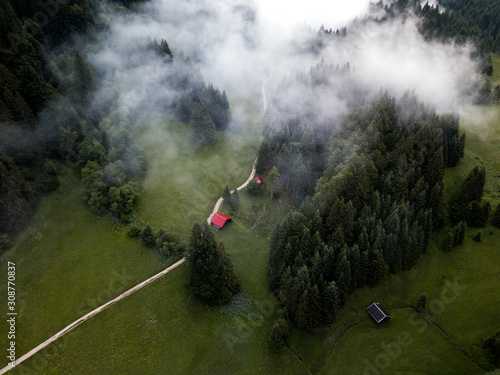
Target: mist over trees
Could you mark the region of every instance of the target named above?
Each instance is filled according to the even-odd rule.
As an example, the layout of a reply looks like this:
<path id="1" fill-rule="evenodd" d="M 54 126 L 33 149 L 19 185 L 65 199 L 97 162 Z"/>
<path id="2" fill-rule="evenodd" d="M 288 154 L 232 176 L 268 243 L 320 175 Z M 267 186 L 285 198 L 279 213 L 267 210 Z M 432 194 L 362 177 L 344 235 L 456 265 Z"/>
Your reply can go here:
<path id="1" fill-rule="evenodd" d="M 440 0 L 438 6 L 416 0 L 399 0 L 389 3 L 384 2 L 372 3 L 369 14 L 364 18 L 357 20 L 347 27 L 335 30 L 328 29 L 321 25 L 316 37 L 309 41 L 303 48 L 320 55 L 332 41 L 344 39 L 352 33 L 359 24 L 375 23 L 382 26 L 398 19 L 414 19 L 417 23 L 418 30 L 428 43 L 454 43 L 460 46 L 472 45 L 471 58 L 479 62 L 479 70 L 483 75 L 475 90 L 475 102 L 480 104 L 497 103 L 500 99 L 500 85 L 493 86 L 491 79 L 493 69 L 491 53 L 500 51 L 500 5 L 497 1 L 489 2 L 478 0 L 465 1 L 459 0 Z"/>
<path id="2" fill-rule="evenodd" d="M 338 309 L 353 290 L 364 285 L 375 285 L 387 274 L 409 269 L 426 249 L 433 229 L 443 224 L 443 176 L 445 167 L 455 166 L 462 155 L 465 139 L 459 132 L 459 117 L 452 114 L 438 115 L 433 108 L 422 104 L 410 91 L 398 100 L 383 92 L 371 100 L 360 83 L 352 80 L 348 67 L 328 65 L 322 62 L 305 74 L 299 74 L 285 83 L 268 114 L 268 124 L 259 153 L 258 171 L 264 173 L 277 168 L 282 186 L 292 194 L 299 208 L 288 215 L 275 229 L 271 239 L 269 261 L 269 283 L 297 326 L 308 329 L 333 323 Z M 335 100 L 339 81 L 346 95 L 347 114 L 335 117 L 334 112 L 314 110 Z M 292 95 L 298 86 L 303 96 Z"/>
<path id="3" fill-rule="evenodd" d="M 140 118 L 133 112 L 121 111 L 119 89 L 111 84 L 100 66 L 96 68 L 88 55 L 99 49 L 106 50 L 102 32 L 109 28 L 109 15 L 136 11 L 139 1 L 115 1 L 123 7 L 118 8 L 112 3 L 105 6 L 93 0 L 56 2 L 48 6 L 32 0 L 18 2 L 0 0 L 0 151 L 2 188 L 0 196 L 0 234 L 6 238 L 22 229 L 28 221 L 39 195 L 59 187 L 58 175 L 61 164 L 81 172 L 85 200 L 95 214 L 110 214 L 125 222 L 129 222 L 140 193 L 140 179 L 146 174 L 147 162 L 144 152 L 134 143 L 133 126 Z M 190 124 L 200 136 L 196 143 L 206 144 L 215 138 L 215 130 L 227 129 L 231 116 L 227 96 L 212 85 L 206 85 L 193 63 L 187 58 L 181 58 L 175 63 L 174 54 L 166 40 L 148 40 L 145 35 L 143 46 L 128 52 L 141 56 L 157 55 L 167 72 L 164 83 L 175 93 L 169 102 L 158 108 L 163 115 L 176 115 L 189 126 L 192 116 L 195 121 Z M 202 99 L 202 124 L 211 124 L 208 130 L 199 131 L 197 98 Z"/>

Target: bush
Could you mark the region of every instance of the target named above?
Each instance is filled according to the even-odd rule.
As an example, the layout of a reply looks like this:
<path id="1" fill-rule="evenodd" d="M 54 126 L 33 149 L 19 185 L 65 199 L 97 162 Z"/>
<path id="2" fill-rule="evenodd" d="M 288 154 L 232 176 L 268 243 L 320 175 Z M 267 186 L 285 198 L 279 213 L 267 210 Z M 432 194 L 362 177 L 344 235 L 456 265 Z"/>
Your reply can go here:
<path id="1" fill-rule="evenodd" d="M 144 246 L 149 247 L 155 247 L 156 245 L 156 237 L 155 237 L 149 224 L 148 223 L 144 229 L 141 234 L 141 240 Z"/>
<path id="2" fill-rule="evenodd" d="M 248 184 L 247 189 L 248 194 L 252 196 L 256 196 L 262 194 L 264 190 L 264 188 L 263 184 L 261 184 L 254 180 L 253 180 Z"/>
<path id="3" fill-rule="evenodd" d="M 133 226 L 129 228 L 127 232 L 127 235 L 132 238 L 136 238 L 140 236 L 142 231 L 141 230 L 140 228 L 136 226 Z"/>
<path id="4" fill-rule="evenodd" d="M 426 300 L 427 302 L 426 294 L 421 294 L 423 295 L 420 295 L 417 301 L 417 307 L 416 305 L 417 311 L 421 312 L 425 312 L 426 308 Z"/>
<path id="5" fill-rule="evenodd" d="M 473 238 L 474 241 L 477 242 L 481 242 L 482 238 L 482 233 L 480 230 Z"/>
<path id="6" fill-rule="evenodd" d="M 447 235 L 443 240 L 441 244 L 441 249 L 444 251 L 451 251 L 451 250 L 453 247 L 453 232 L 454 231 L 450 230 Z"/>
<path id="7" fill-rule="evenodd" d="M 500 228 L 500 204 L 498 204 L 495 210 L 492 221 L 492 225 L 496 226 L 496 227 Z"/>
<path id="8" fill-rule="evenodd" d="M 289 327 L 288 323 L 285 319 L 281 318 L 275 322 L 270 331 L 268 338 L 268 344 L 270 349 L 274 351 L 278 351 L 282 349 L 286 344 L 287 339 L 289 335 Z"/>

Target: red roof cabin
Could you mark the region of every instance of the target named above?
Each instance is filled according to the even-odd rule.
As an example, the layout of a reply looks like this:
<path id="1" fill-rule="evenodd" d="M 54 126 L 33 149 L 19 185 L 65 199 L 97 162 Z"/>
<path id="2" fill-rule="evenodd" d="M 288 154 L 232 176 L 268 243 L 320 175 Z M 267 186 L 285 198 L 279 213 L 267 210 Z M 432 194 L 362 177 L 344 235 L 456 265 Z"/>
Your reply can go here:
<path id="1" fill-rule="evenodd" d="M 387 314 L 387 312 L 381 307 L 379 303 L 375 302 L 370 305 L 367 309 L 367 310 L 370 315 L 375 321 L 377 324 L 381 323 L 384 319 L 389 319 L 391 316 Z"/>
<path id="2" fill-rule="evenodd" d="M 265 184 L 264 180 L 263 179 L 259 177 L 255 177 L 254 180 L 255 181 L 260 184 Z"/>
<path id="3" fill-rule="evenodd" d="M 218 231 L 219 230 L 223 228 L 226 223 L 227 222 L 232 220 L 232 218 L 228 216 L 221 213 L 215 213 L 210 220 L 213 225 L 213 228 Z"/>

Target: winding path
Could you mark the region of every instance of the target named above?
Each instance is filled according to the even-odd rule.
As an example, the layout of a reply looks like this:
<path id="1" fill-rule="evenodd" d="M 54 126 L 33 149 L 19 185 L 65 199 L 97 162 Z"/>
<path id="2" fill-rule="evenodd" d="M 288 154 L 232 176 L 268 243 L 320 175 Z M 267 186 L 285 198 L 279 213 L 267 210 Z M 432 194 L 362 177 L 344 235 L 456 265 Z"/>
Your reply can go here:
<path id="1" fill-rule="evenodd" d="M 128 290 L 104 304 L 81 317 L 67 326 L 39 345 L 25 354 L 16 359 L 15 366 L 8 365 L 1 369 L 0 370 L 0 375 L 5 373 L 17 366 L 44 348 L 81 324 L 85 321 L 96 315 L 112 305 L 128 296 L 161 277 L 182 264 L 186 259 L 185 257 L 158 273 Z M 240 190 L 246 187 L 254 177 L 256 172 L 255 167 L 257 160 L 257 156 L 253 163 L 251 174 L 245 182 L 235 189 Z M 264 112 L 267 110 L 267 101 L 265 91 L 265 86 L 272 78 L 272 71 L 270 76 L 262 85 L 263 104 Z M 209 224 L 211 218 L 218 210 L 223 201 L 223 197 L 220 197 L 216 203 L 212 214 L 208 217 L 207 221 Z"/>
<path id="2" fill-rule="evenodd" d="M 254 177 L 256 173 L 256 168 L 255 168 L 258 156 L 256 156 L 253 163 L 252 168 L 250 175 L 246 181 L 241 185 L 237 188 L 232 190 L 231 193 L 234 193 L 235 190 L 239 191 L 243 189 L 251 182 Z M 273 75 L 273 70 L 267 80 L 263 82 L 261 88 L 263 100 L 263 106 L 264 114 L 267 110 L 267 97 L 265 91 L 265 87 L 267 83 L 271 80 Z M 217 201 L 212 212 L 207 219 L 207 223 L 209 223 L 214 214 L 218 211 L 224 199 L 222 195 Z"/>

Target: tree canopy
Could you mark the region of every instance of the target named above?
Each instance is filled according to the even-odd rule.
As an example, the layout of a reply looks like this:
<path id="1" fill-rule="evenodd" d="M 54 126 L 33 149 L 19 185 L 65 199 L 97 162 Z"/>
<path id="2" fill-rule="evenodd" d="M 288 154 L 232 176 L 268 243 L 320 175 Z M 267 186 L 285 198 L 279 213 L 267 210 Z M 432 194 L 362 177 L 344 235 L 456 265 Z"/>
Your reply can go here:
<path id="1" fill-rule="evenodd" d="M 202 225 L 196 224 L 193 227 L 189 246 L 188 271 L 189 282 L 188 285 L 193 294 L 209 304 L 226 304 L 239 289 L 239 283 L 236 276 L 231 262 L 227 253 L 223 242 L 217 243 L 214 236 L 213 231 L 205 221 Z"/>

